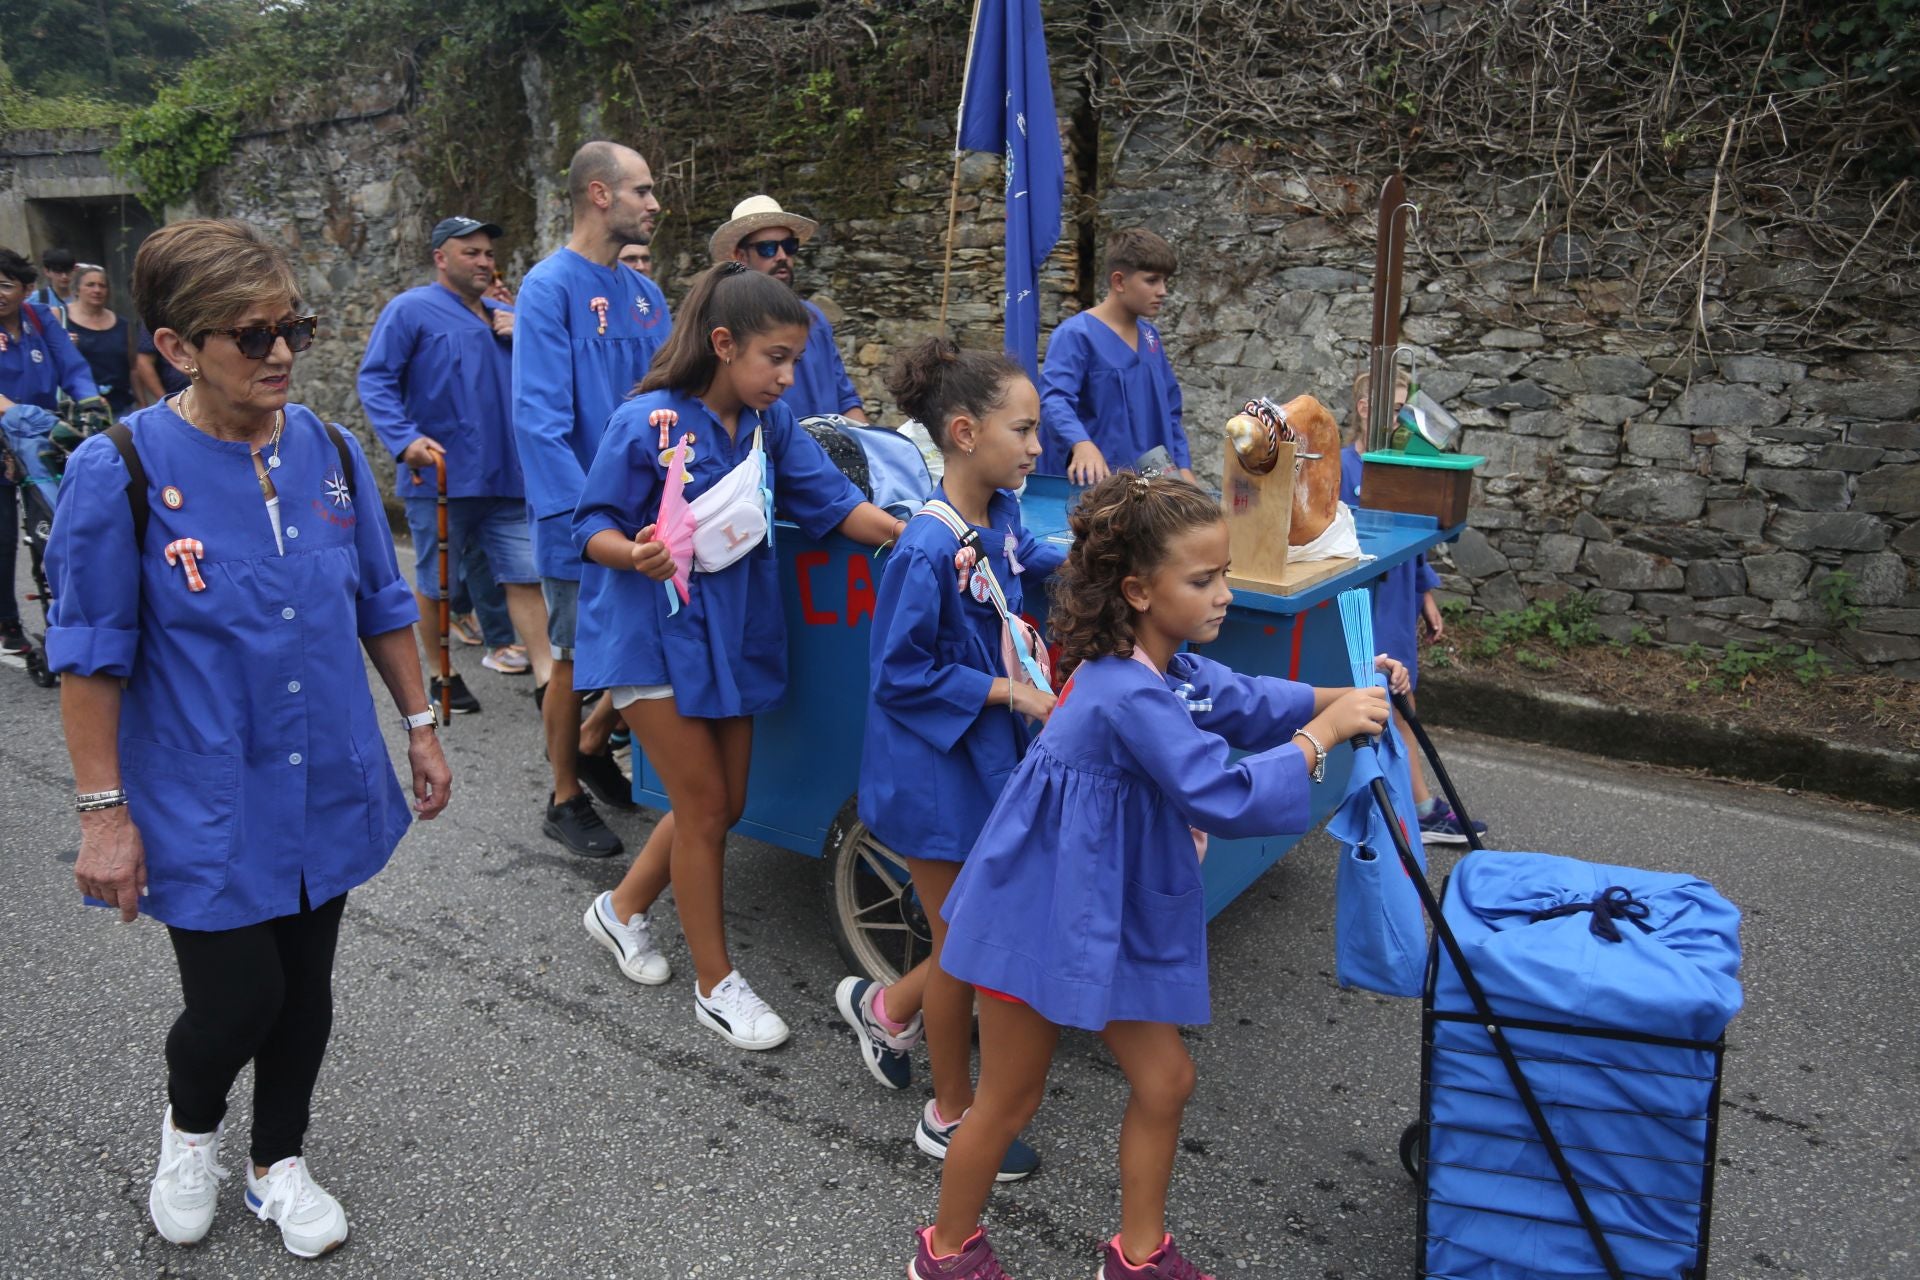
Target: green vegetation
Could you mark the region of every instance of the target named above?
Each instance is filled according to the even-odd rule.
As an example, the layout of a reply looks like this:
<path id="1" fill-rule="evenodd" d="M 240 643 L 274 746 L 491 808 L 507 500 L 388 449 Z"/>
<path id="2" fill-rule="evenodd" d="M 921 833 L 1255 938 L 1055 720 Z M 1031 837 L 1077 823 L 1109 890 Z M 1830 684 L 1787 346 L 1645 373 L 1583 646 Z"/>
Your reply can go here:
<path id="1" fill-rule="evenodd" d="M 1605 638 L 1595 622 L 1597 611 L 1587 596 L 1570 595 L 1558 601 L 1548 600 L 1537 601 L 1524 610 L 1490 615 L 1480 626 L 1481 633 L 1469 647 L 1469 657 L 1488 658 L 1510 649 L 1516 649 L 1516 660 L 1537 670 L 1551 669 L 1555 660 L 1523 645 L 1530 641 L 1545 641 L 1561 651 L 1601 643 Z"/>
<path id="2" fill-rule="evenodd" d="M 1838 630 L 1850 628 L 1858 624 L 1862 615 L 1862 608 L 1855 602 L 1854 589 L 1856 582 L 1854 575 L 1843 570 L 1828 575 L 1816 589 L 1816 594 L 1832 628 Z"/>

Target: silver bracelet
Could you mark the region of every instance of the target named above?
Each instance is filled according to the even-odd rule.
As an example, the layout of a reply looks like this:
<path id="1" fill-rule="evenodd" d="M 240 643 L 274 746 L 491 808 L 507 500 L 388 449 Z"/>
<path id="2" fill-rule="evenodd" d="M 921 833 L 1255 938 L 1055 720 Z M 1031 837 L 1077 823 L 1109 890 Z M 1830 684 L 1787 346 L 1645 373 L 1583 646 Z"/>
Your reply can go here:
<path id="1" fill-rule="evenodd" d="M 128 803 L 127 793 L 122 787 L 103 791 L 77 794 L 75 800 L 75 812 L 80 813 L 93 812 L 123 806 Z"/>

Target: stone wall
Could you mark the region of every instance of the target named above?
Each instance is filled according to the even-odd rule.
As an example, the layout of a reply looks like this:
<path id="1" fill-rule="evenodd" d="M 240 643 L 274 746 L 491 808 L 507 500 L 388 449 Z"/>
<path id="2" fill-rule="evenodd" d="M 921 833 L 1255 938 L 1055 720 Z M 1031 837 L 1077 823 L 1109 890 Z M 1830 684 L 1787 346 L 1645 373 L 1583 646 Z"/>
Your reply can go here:
<path id="1" fill-rule="evenodd" d="M 1851 352 L 1709 333 L 1710 348 L 1684 329 L 1633 314 L 1632 252 L 1554 235 L 1538 183 L 1518 180 L 1498 190 L 1472 238 L 1431 222 L 1409 251 L 1404 330 L 1425 389 L 1467 424 L 1466 450 L 1487 455 L 1463 538 L 1438 558 L 1447 593 L 1499 612 L 1578 591 L 1591 596 L 1607 634 L 1691 644 L 1790 642 L 1920 679 L 1920 367 L 1913 359 L 1920 322 L 1904 297 Z M 1344 416 L 1369 333 L 1373 198 L 1386 168 L 1328 171 L 1232 145 L 1201 153 L 1172 122 L 1134 122 L 1120 143 L 1057 60 L 1059 113 L 1073 127 L 1068 230 L 1043 279 L 1043 319 L 1050 328 L 1091 294 L 1089 246 L 1117 225 L 1148 224 L 1175 243 L 1183 263 L 1161 325 L 1182 384 L 1198 470 L 1219 478 L 1221 421 L 1248 395 L 1314 393 Z M 881 380 L 894 351 L 936 327 L 951 156 L 951 117 L 900 120 L 866 170 L 852 178 L 809 162 L 718 172 L 680 159 L 698 152 L 701 103 L 669 106 L 635 140 L 651 157 L 670 211 L 657 246 L 663 285 L 676 301 L 705 260 L 705 240 L 736 199 L 762 189 L 824 225 L 799 266 L 799 287 L 829 313 L 855 383 L 881 421 L 898 420 Z M 299 397 L 364 432 L 353 391 L 354 368 L 380 305 L 428 273 L 427 233 L 449 197 L 430 192 L 415 118 L 393 110 L 397 88 L 375 83 L 338 105 L 354 122 L 293 128 L 249 139 L 201 191 L 196 208 L 253 219 L 289 244 L 326 335 L 299 367 Z M 603 127 L 595 102 L 560 104 L 549 71 L 531 56 L 506 84 L 523 96 L 500 106 L 528 122 L 493 182 L 495 208 L 461 208 L 516 228 L 502 255 L 514 279 L 565 235 L 558 179 L 574 141 Z M 972 155 L 963 162 L 951 321 L 964 343 L 996 343 L 1003 208 L 997 159 Z M 1761 236 L 1728 237 L 1707 296 L 1737 287 L 1810 303 L 1839 265 L 1789 266 Z M 1461 205 L 1442 177 L 1413 177 L 1411 197 L 1438 210 Z M 1849 585 L 1836 615 L 1823 600 L 1840 572 Z"/>

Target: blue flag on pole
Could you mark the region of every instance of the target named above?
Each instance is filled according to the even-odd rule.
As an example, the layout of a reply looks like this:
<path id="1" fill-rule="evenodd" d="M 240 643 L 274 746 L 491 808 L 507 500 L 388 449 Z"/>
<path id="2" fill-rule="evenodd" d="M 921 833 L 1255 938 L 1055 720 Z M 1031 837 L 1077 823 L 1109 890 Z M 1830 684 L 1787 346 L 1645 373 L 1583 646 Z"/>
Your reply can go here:
<path id="1" fill-rule="evenodd" d="M 1005 347 L 1038 383 L 1039 269 L 1060 238 L 1064 188 L 1064 161 L 1052 91 L 1039 0 L 978 0 L 964 83 L 956 149 L 1002 152 L 1006 171 L 1006 246 Z"/>

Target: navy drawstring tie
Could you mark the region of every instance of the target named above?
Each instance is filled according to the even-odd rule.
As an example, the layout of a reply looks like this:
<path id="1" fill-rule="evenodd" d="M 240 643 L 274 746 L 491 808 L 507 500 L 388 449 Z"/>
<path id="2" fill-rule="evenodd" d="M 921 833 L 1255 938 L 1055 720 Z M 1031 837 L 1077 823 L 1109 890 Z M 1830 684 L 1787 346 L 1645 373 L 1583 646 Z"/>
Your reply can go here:
<path id="1" fill-rule="evenodd" d="M 1533 913 L 1528 922 L 1535 923 L 1550 919 L 1568 917 L 1583 912 L 1591 912 L 1590 932 L 1604 940 L 1617 943 L 1622 939 L 1615 921 L 1623 919 L 1634 923 L 1646 934 L 1654 931 L 1646 922 L 1651 913 L 1648 904 L 1633 897 L 1628 889 L 1616 885 L 1604 889 L 1599 897 L 1589 902 L 1573 902 Z"/>

